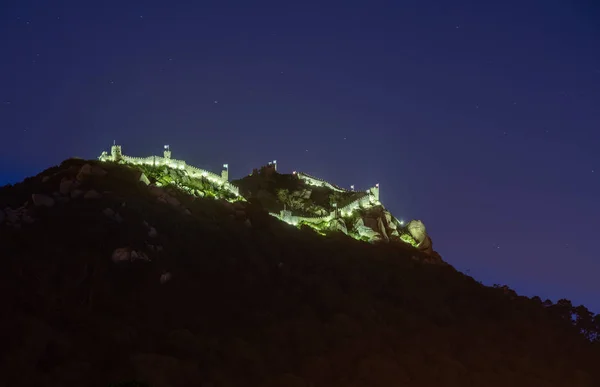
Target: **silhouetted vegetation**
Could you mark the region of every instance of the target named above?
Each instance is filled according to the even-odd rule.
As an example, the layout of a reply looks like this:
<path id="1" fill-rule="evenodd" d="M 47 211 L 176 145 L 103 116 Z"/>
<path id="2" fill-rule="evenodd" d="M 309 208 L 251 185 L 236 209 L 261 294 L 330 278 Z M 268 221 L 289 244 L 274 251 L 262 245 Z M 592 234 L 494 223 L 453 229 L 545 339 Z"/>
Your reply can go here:
<path id="1" fill-rule="evenodd" d="M 1 287 L 0 298 L 4 312 L 0 324 L 0 385 L 13 386 L 189 386 L 487 386 L 600 386 L 600 317 L 564 299 L 555 303 L 524 297 L 503 286 L 487 287 L 447 265 L 425 264 L 416 248 L 394 244 L 371 245 L 335 233 L 322 236 L 281 223 L 265 212 L 260 201 L 253 200 L 234 212 L 231 204 L 215 199 L 189 197 L 176 190 L 169 191 L 192 215 L 187 215 L 177 208 L 157 201 L 147 186 L 137 181 L 134 168 L 109 164 L 99 164 L 109 172 L 106 176 L 91 176 L 80 185 L 81 190 L 95 189 L 103 195 L 97 199 L 69 199 L 49 207 L 28 207 L 34 222 L 14 227 L 0 224 Z M 74 176 L 85 161 L 70 160 L 26 181 L 0 189 L 0 208 L 22 206 L 35 193 L 53 195 L 62 179 Z M 113 250 L 124 247 L 145 252 L 151 261 L 112 262 Z M 120 214 L 120 222 L 106 216 L 107 207 Z M 156 228 L 157 235 L 150 238 L 146 224 Z"/>

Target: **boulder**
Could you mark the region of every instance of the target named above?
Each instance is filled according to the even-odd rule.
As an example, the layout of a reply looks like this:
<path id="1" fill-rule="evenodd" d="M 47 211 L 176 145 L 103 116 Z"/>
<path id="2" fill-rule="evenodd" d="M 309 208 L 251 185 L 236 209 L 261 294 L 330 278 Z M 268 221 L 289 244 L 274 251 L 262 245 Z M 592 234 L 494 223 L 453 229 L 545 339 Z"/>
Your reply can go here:
<path id="1" fill-rule="evenodd" d="M 18 210 L 14 210 L 7 206 L 4 210 L 5 216 L 6 214 L 6 219 L 7 223 L 9 223 L 14 224 L 19 222 L 20 218 L 20 213 Z"/>
<path id="2" fill-rule="evenodd" d="M 131 260 L 139 260 L 150 261 L 149 257 L 144 253 L 144 252 L 132 250 L 130 256 Z"/>
<path id="3" fill-rule="evenodd" d="M 339 231 L 345 234 L 347 234 L 347 228 L 345 222 L 341 219 L 337 218 L 339 219 L 333 219 L 330 224 L 330 230 L 335 231 Z"/>
<path id="4" fill-rule="evenodd" d="M 397 228 L 397 226 L 395 222 L 393 217 L 389 211 L 385 210 L 384 211 L 385 222 L 388 229 L 392 230 L 396 230 Z"/>
<path id="5" fill-rule="evenodd" d="M 175 207 L 181 206 L 179 205 L 181 204 L 180 201 L 178 199 L 169 195 L 165 196 L 165 198 L 167 203 Z"/>
<path id="6" fill-rule="evenodd" d="M 377 219 L 368 217 L 366 218 L 364 218 L 363 221 L 364 226 L 368 227 L 375 231 L 377 231 L 379 228 L 378 224 Z"/>
<path id="7" fill-rule="evenodd" d="M 75 182 L 74 180 L 66 178 L 63 178 L 60 183 L 59 188 L 59 190 L 60 194 L 64 195 L 68 195 L 71 191 L 73 189 L 76 187 Z"/>
<path id="8" fill-rule="evenodd" d="M 368 238 L 369 241 L 376 241 L 381 240 L 381 235 L 377 232 L 371 228 L 364 225 L 364 222 L 362 218 L 358 218 L 354 224 L 354 228 L 359 235 L 360 237 L 364 237 Z"/>
<path id="9" fill-rule="evenodd" d="M 378 225 L 378 229 L 383 238 L 386 242 L 389 242 L 390 239 L 387 234 L 385 225 L 384 224 L 382 216 L 377 219 Z"/>
<path id="10" fill-rule="evenodd" d="M 79 197 L 83 194 L 83 191 L 78 189 L 74 189 L 76 190 L 71 191 L 71 198 L 73 199 Z"/>
<path id="11" fill-rule="evenodd" d="M 172 276 L 170 272 L 165 272 L 167 273 L 163 273 L 160 277 L 160 283 L 163 284 L 167 282 L 171 279 Z"/>
<path id="12" fill-rule="evenodd" d="M 151 195 L 158 197 L 164 196 L 166 194 L 165 190 L 161 187 L 154 185 L 150 185 L 149 187 Z"/>
<path id="13" fill-rule="evenodd" d="M 139 182 L 141 182 L 146 185 L 149 185 L 150 183 L 149 179 L 148 178 L 144 173 L 140 171 L 138 178 L 137 178 Z"/>
<path id="14" fill-rule="evenodd" d="M 92 189 L 86 192 L 83 197 L 86 199 L 98 199 L 102 197 L 102 195 L 98 192 L 97 191 Z"/>
<path id="15" fill-rule="evenodd" d="M 41 194 L 33 194 L 32 196 L 32 200 L 34 204 L 34 205 L 38 206 L 51 207 L 53 206 L 55 202 L 53 198 L 47 195 Z"/>
<path id="16" fill-rule="evenodd" d="M 115 213 L 115 211 L 110 208 L 106 208 L 103 210 L 103 214 L 108 217 L 112 219 L 114 219 Z"/>
<path id="17" fill-rule="evenodd" d="M 91 174 L 92 168 L 92 167 L 90 164 L 86 164 L 82 166 L 76 176 L 76 178 L 79 182 L 80 181 L 84 180 L 87 176 Z"/>
<path id="18" fill-rule="evenodd" d="M 131 258 L 131 254 L 130 249 L 126 248 L 118 248 L 116 249 L 115 249 L 112 255 L 112 258 L 113 262 L 118 262 L 129 261 Z"/>
<path id="19" fill-rule="evenodd" d="M 418 248 L 422 251 L 429 255 L 431 255 L 433 253 L 432 242 L 431 238 L 427 235 L 425 239 L 419 243 Z"/>
<path id="20" fill-rule="evenodd" d="M 414 239 L 419 243 L 420 243 L 426 239 L 427 235 L 426 231 L 425 226 L 422 221 L 418 220 L 412 220 L 407 224 L 406 228 L 407 230 Z"/>

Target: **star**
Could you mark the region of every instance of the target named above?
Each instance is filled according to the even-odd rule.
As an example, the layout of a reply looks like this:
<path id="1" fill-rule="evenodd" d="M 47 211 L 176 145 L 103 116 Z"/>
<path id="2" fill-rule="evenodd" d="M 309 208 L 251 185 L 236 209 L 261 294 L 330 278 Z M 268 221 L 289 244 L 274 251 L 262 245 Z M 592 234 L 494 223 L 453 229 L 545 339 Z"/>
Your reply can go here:
<path id="1" fill-rule="evenodd" d="M 218 102 L 218 100 L 214 100 L 214 104 L 217 104 Z"/>

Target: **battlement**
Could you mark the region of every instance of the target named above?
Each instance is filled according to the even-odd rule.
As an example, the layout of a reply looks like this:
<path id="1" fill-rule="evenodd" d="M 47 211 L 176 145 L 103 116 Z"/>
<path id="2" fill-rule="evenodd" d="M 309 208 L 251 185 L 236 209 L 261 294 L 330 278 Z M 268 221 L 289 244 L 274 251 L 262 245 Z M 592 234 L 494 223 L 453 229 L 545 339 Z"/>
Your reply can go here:
<path id="1" fill-rule="evenodd" d="M 224 169 L 220 175 L 212 172 L 189 165 L 183 160 L 173 159 L 169 145 L 164 145 L 164 156 L 135 157 L 123 155 L 121 146 L 114 144 L 111 148 L 110 155 L 104 150 L 98 159 L 104 162 L 114 162 L 138 165 L 145 165 L 158 167 L 162 166 L 185 171 L 191 178 L 205 178 L 214 184 L 226 189 L 235 195 L 239 197 L 239 188 L 231 184 L 228 180 L 228 164 L 223 165 Z"/>

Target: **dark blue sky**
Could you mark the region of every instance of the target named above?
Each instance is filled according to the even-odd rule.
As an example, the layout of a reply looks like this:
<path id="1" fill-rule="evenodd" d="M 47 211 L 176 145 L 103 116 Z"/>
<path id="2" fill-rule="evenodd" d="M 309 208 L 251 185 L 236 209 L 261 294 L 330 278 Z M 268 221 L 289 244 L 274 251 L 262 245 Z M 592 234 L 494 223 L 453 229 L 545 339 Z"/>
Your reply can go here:
<path id="1" fill-rule="evenodd" d="M 95 158 L 116 139 L 126 154 L 144 156 L 161 152 L 162 144 L 170 144 L 175 157 L 216 171 L 226 161 L 234 178 L 276 158 L 282 171 L 303 170 L 341 185 L 365 188 L 380 182 L 382 202 L 399 218 L 424 220 L 436 248 L 448 262 L 487 284 L 505 283 L 521 293 L 556 300 L 565 296 L 600 313 L 600 265 L 597 242 L 600 232 L 600 7 L 593 1 L 437 1 L 341 2 L 155 1 L 9 1 L 0 4 L 0 128 L 3 150 L 0 154 L 0 184 L 18 181 L 72 156 Z"/>

